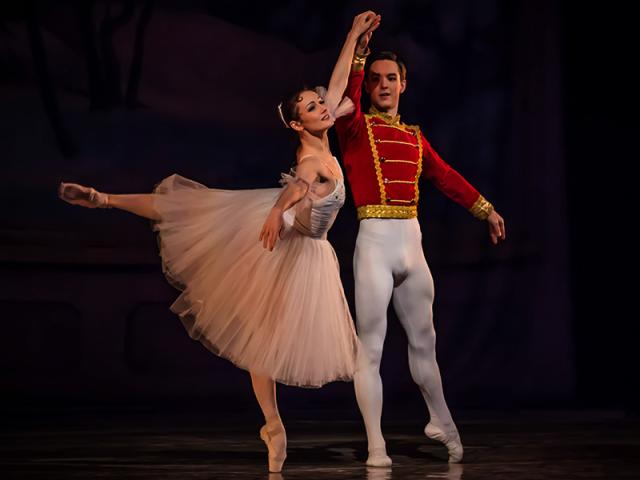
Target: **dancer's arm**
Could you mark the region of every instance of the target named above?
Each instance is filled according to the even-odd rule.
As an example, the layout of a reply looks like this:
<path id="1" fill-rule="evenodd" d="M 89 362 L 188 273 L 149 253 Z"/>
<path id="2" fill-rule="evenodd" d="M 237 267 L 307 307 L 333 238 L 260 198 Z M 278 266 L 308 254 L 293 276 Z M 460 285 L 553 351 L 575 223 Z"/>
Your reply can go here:
<path id="1" fill-rule="evenodd" d="M 312 182 L 316 180 L 319 172 L 319 168 L 318 164 L 310 159 L 299 164 L 296 168 L 296 173 L 295 180 L 287 185 L 271 210 L 264 224 L 259 237 L 259 241 L 263 243 L 263 247 L 272 251 L 274 247 L 283 224 L 282 214 L 301 200 L 306 194 Z"/>
<path id="2" fill-rule="evenodd" d="M 450 165 L 441 158 L 422 133 L 420 134 L 422 145 L 423 164 L 422 173 L 422 177 L 430 181 L 443 193 L 450 199 L 459 204 L 465 209 L 470 210 L 480 195 L 476 189 Z"/>
<path id="3" fill-rule="evenodd" d="M 353 103 L 355 108 L 349 113 L 336 119 L 335 126 L 339 141 L 344 153 L 344 149 L 352 136 L 356 134 L 362 125 L 360 121 L 362 117 L 361 103 L 362 87 L 364 76 L 364 67 L 367 57 L 370 53 L 368 45 L 372 35 L 373 29 L 359 37 L 354 55 L 350 67 L 350 71 L 344 96 L 349 98 Z"/>
<path id="4" fill-rule="evenodd" d="M 379 26 L 381 17 L 372 11 L 368 11 L 355 16 L 352 27 L 348 34 L 335 66 L 333 70 L 327 91 L 326 100 L 328 104 L 334 107 L 340 103 L 346 89 L 355 49 L 362 36 L 368 39 L 373 31 Z"/>
<path id="5" fill-rule="evenodd" d="M 477 218 L 488 221 L 489 231 L 492 243 L 497 244 L 499 240 L 506 240 L 506 231 L 503 218 L 496 212 L 492 204 L 485 199 L 463 176 L 441 158 L 421 132 L 421 137 L 423 152 L 423 169 L 422 176 L 433 182 L 439 190 L 452 200 L 464 207 Z"/>

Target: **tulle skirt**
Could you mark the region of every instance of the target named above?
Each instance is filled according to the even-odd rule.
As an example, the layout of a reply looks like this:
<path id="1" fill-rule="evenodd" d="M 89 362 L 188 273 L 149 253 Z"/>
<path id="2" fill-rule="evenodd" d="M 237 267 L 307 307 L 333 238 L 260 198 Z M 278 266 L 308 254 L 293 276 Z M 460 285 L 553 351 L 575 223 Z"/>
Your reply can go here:
<path id="1" fill-rule="evenodd" d="M 358 341 L 341 282 L 338 263 L 334 250 L 327 240 L 310 238 L 291 228 L 284 229 L 273 251 L 266 250 L 258 240 L 262 225 L 282 189 L 225 190 L 210 188 L 174 173 L 154 186 L 154 205 L 162 220 L 152 221 L 152 228 L 156 232 L 163 271 L 168 281 L 182 293 L 169 308 L 178 315 L 190 336 L 218 355 L 249 371 L 266 375 L 283 384 L 305 387 L 319 387 L 328 382 L 339 380 L 351 381 L 355 370 Z"/>

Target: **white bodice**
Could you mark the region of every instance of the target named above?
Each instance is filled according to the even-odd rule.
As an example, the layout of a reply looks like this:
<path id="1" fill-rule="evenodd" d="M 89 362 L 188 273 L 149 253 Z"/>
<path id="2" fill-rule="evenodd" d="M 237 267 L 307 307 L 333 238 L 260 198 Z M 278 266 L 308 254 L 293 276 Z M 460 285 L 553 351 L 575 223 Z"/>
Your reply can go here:
<path id="1" fill-rule="evenodd" d="M 329 181 L 334 183 L 334 187 L 327 195 L 326 190 L 326 182 L 314 181 L 304 197 L 299 202 L 284 213 L 285 224 L 310 237 L 325 239 L 328 231 L 333 224 L 340 208 L 344 205 L 346 194 L 343 178 Z M 295 177 L 286 174 L 282 174 L 284 185 L 295 181 Z M 338 161 L 334 156 L 335 163 L 341 171 Z"/>

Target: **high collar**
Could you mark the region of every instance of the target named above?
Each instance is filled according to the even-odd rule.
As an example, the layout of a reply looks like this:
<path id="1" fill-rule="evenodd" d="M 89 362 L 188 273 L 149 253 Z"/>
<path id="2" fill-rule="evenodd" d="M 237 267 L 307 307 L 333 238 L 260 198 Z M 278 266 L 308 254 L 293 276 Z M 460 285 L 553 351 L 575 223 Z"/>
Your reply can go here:
<path id="1" fill-rule="evenodd" d="M 393 125 L 400 125 L 400 115 L 398 114 L 392 117 L 389 113 L 379 111 L 375 106 L 371 105 L 369 110 L 369 114 L 377 116 L 384 120 L 387 123 Z"/>

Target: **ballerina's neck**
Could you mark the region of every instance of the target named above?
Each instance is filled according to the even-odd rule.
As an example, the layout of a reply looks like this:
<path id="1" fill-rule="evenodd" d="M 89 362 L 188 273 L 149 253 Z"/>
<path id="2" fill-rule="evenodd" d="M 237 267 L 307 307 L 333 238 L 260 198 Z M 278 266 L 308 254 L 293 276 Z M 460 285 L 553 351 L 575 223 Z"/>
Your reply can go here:
<path id="1" fill-rule="evenodd" d="M 319 150 L 328 150 L 329 148 L 328 133 L 327 135 L 328 130 L 324 130 L 320 132 L 312 133 L 307 130 L 303 130 L 300 134 L 300 142 L 302 147 L 306 149 Z"/>

